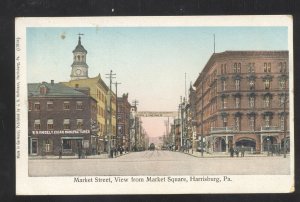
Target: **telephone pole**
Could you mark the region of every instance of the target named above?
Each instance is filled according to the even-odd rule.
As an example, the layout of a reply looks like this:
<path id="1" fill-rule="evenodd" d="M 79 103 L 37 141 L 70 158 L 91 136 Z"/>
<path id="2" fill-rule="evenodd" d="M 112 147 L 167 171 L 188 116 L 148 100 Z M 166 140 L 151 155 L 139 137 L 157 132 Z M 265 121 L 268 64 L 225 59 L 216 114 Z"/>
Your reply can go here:
<path id="1" fill-rule="evenodd" d="M 133 127 L 134 131 L 134 148 L 136 151 L 137 147 L 137 118 L 138 117 L 134 116 L 134 129 Z M 136 100 L 132 100 L 134 101 L 132 102 L 136 113 L 137 111 L 138 100 L 134 99 Z"/>
<path id="2" fill-rule="evenodd" d="M 109 97 L 109 123 L 108 140 L 108 153 L 111 158 L 114 156 L 111 156 L 111 145 L 112 147 L 111 143 L 112 129 L 112 79 L 116 78 L 116 74 L 113 74 L 112 71 L 112 69 L 109 74 L 105 74 L 106 76 L 106 78 L 110 79 Z M 106 110 L 107 112 L 107 109 Z"/>
<path id="3" fill-rule="evenodd" d="M 121 136 L 120 134 L 120 138 L 118 132 L 118 99 L 117 101 L 118 97 L 118 92 L 117 88 L 118 90 L 118 85 L 122 83 L 120 83 L 116 82 L 112 84 L 115 84 L 116 90 L 116 115 L 115 113 L 116 119 L 116 137 L 118 141 L 118 137 L 119 138 L 119 142 L 118 142 L 117 146 L 118 144 L 119 147 L 120 141 Z"/>

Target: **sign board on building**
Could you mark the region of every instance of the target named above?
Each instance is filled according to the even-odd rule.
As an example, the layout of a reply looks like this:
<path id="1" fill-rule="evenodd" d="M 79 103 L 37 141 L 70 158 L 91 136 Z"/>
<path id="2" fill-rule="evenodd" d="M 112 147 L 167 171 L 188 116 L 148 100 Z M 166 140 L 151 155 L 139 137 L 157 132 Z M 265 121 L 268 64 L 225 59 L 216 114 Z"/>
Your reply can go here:
<path id="1" fill-rule="evenodd" d="M 90 132 L 90 130 L 50 130 L 46 131 L 32 131 L 32 135 L 48 135 L 46 134 L 53 135 L 51 134 L 55 135 L 62 134 L 62 135 L 71 134 L 89 134 Z"/>

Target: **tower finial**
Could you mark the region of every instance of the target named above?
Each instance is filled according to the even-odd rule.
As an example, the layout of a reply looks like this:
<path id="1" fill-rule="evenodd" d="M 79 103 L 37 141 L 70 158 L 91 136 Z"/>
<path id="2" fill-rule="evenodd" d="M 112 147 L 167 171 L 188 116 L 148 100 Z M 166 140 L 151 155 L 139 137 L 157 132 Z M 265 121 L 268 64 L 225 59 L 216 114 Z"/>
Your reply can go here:
<path id="1" fill-rule="evenodd" d="M 85 35 L 81 33 L 78 33 L 79 37 L 78 44 L 82 45 L 81 44 L 81 36 Z"/>

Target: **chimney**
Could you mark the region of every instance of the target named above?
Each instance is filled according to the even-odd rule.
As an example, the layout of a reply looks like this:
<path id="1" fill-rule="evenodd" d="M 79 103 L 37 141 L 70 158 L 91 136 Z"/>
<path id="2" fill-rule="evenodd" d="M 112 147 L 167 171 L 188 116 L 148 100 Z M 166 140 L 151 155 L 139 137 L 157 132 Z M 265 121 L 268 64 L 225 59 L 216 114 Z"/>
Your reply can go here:
<path id="1" fill-rule="evenodd" d="M 54 80 L 51 80 L 51 84 L 53 87 L 54 83 Z"/>

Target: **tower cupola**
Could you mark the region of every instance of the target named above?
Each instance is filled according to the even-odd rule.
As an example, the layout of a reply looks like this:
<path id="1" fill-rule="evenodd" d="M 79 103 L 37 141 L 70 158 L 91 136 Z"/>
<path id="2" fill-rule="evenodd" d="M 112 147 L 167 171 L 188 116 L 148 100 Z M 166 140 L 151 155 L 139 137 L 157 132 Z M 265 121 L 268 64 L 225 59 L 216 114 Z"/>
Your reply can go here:
<path id="1" fill-rule="evenodd" d="M 79 33 L 78 43 L 74 50 L 73 51 L 73 62 L 71 66 L 72 68 L 71 75 L 71 80 L 85 79 L 88 78 L 88 66 L 86 63 L 86 56 L 87 52 L 81 43 L 81 35 L 84 35 Z"/>

